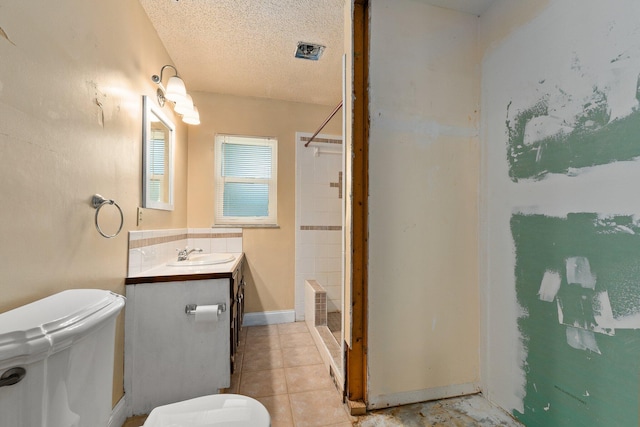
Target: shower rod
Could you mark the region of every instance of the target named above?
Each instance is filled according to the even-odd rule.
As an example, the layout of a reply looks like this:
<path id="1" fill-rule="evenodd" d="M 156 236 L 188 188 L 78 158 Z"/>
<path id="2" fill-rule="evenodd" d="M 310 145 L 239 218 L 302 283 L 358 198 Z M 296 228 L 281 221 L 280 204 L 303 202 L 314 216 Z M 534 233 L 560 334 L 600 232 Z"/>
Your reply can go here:
<path id="1" fill-rule="evenodd" d="M 343 101 L 341 100 L 340 102 L 334 109 L 327 118 L 320 126 L 310 139 L 306 142 L 304 146 L 308 148 L 309 145 L 313 140 L 322 130 L 333 117 L 337 112 L 343 105 Z"/>

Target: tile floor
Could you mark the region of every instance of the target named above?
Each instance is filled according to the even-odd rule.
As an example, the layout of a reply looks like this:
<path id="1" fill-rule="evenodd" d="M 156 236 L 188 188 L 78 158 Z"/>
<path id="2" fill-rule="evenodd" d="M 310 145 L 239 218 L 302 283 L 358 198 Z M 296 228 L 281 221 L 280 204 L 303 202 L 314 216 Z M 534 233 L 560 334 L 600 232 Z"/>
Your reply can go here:
<path id="1" fill-rule="evenodd" d="M 341 393 L 337 390 L 304 322 L 274 325 L 246 327 L 242 330 L 237 363 L 238 368 L 231 378 L 231 386 L 225 392 L 242 394 L 255 398 L 265 405 L 271 416 L 271 427 L 350 427 L 357 419 L 348 414 L 342 402 Z M 147 417 L 142 416 L 129 419 L 122 427 L 139 427 Z"/>
<path id="2" fill-rule="evenodd" d="M 305 322 L 243 328 L 240 345 L 239 362 L 240 369 L 232 376 L 231 386 L 227 391 L 254 397 L 265 405 L 272 417 L 272 427 L 299 427 L 308 426 L 322 427 L 327 426 L 344 427 L 351 426 L 356 419 L 348 414 L 342 402 L 342 398 L 324 365 Z"/>
<path id="3" fill-rule="evenodd" d="M 347 413 L 341 397 L 324 365 L 305 322 L 248 327 L 242 329 L 237 364 L 238 368 L 231 378 L 231 386 L 226 392 L 247 395 L 255 398 L 264 404 L 272 417 L 272 427 L 346 427 L 350 426 L 373 427 L 416 426 L 439 427 L 486 427 L 493 426 L 516 427 L 521 425 L 503 411 L 493 406 L 480 395 L 471 396 L 421 403 L 371 412 L 361 417 L 352 417 Z M 129 418 L 123 427 L 137 427 L 143 425 L 146 416 Z"/>

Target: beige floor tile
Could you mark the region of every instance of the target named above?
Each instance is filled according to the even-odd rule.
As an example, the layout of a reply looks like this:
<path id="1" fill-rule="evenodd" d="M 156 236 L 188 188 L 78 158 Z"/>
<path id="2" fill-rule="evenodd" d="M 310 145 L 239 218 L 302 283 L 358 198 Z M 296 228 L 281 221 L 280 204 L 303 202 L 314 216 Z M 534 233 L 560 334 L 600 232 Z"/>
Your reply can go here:
<path id="1" fill-rule="evenodd" d="M 266 348 L 264 349 L 258 349 L 254 351 L 248 351 L 244 354 L 242 368 L 243 373 L 264 370 L 274 369 L 283 367 L 283 355 L 281 349 L 270 349 Z"/>
<path id="2" fill-rule="evenodd" d="M 266 370 L 251 372 L 243 372 L 241 376 L 239 391 L 240 394 L 246 395 L 252 397 L 260 397 L 271 396 L 279 394 L 286 394 L 287 390 L 285 377 L 283 369 L 275 369 L 271 370 Z"/>
<path id="3" fill-rule="evenodd" d="M 299 366 L 295 367 L 285 368 L 285 375 L 287 383 L 288 393 L 295 393 L 314 390 L 320 390 L 335 387 L 327 369 L 324 364 L 319 364 L 315 365 Z"/>
<path id="4" fill-rule="evenodd" d="M 305 322 L 301 320 L 301 322 L 278 324 L 278 331 L 280 335 L 296 333 L 310 332 Z"/>
<path id="5" fill-rule="evenodd" d="M 275 348 L 281 348 L 281 343 L 278 335 L 272 334 L 274 335 L 254 335 L 246 337 L 245 351 L 248 352 L 260 351 L 264 349 Z"/>
<path id="6" fill-rule="evenodd" d="M 294 333 L 282 335 L 279 336 L 280 340 L 280 344 L 282 348 L 300 347 L 307 346 L 314 346 L 315 344 L 311 335 L 309 332 L 304 332 L 302 333 Z"/>
<path id="7" fill-rule="evenodd" d="M 251 336 L 262 335 L 271 335 L 269 334 L 278 335 L 278 325 L 266 325 L 264 326 L 255 326 L 247 327 L 247 337 Z"/>
<path id="8" fill-rule="evenodd" d="M 266 408 L 270 415 L 272 427 L 276 425 L 287 425 L 293 426 L 293 420 L 289 398 L 288 394 L 279 394 L 281 395 L 270 396 L 257 398 Z"/>
<path id="9" fill-rule="evenodd" d="M 240 371 L 242 367 L 242 363 L 244 358 L 244 351 L 238 351 L 237 353 L 236 351 L 235 358 L 236 372 Z"/>
<path id="10" fill-rule="evenodd" d="M 320 364 L 322 361 L 320 354 L 315 346 L 304 346 L 306 347 L 288 348 L 282 349 L 284 367 L 290 367 L 299 366 Z"/>
<path id="11" fill-rule="evenodd" d="M 343 405 L 339 394 L 337 390 L 326 389 L 326 390 L 289 394 L 293 416 L 296 427 L 317 427 L 350 422 L 350 418 Z"/>

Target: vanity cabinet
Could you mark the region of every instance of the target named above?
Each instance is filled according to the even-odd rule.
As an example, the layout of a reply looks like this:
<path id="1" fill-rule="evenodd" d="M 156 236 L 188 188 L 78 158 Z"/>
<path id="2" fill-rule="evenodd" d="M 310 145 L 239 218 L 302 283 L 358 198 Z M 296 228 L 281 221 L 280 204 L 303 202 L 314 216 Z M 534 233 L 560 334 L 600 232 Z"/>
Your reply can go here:
<path id="1" fill-rule="evenodd" d="M 230 285 L 231 304 L 230 317 L 230 361 L 231 373 L 234 373 L 237 367 L 236 364 L 236 359 L 237 351 L 240 340 L 240 334 L 242 326 L 242 321 L 244 313 L 244 291 L 245 285 L 243 263 L 241 261 L 232 274 Z"/>
<path id="2" fill-rule="evenodd" d="M 131 278 L 126 278 L 125 335 L 125 365 L 124 380 L 125 392 L 134 415 L 147 413 L 157 406 L 204 395 L 218 393 L 219 389 L 228 388 L 235 363 L 244 307 L 244 295 L 243 254 L 239 254 L 233 262 L 223 271 L 194 270 L 188 274 L 177 274 L 170 270 L 172 274 Z M 225 310 L 217 315 L 217 320 L 202 318 L 187 312 L 186 307 L 194 304 L 199 306 L 225 304 Z"/>

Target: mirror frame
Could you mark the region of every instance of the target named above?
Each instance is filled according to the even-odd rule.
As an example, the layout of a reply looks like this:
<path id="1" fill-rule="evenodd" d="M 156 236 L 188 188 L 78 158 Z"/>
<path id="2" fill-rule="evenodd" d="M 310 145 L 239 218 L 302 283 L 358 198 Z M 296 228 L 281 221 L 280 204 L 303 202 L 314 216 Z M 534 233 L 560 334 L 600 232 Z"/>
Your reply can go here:
<path id="1" fill-rule="evenodd" d="M 143 97 L 143 129 L 142 136 L 143 140 L 142 167 L 143 172 L 142 177 L 142 207 L 145 208 L 171 211 L 174 210 L 174 168 L 175 146 L 175 125 L 163 112 L 160 108 L 152 103 L 145 94 Z M 167 171 L 169 175 L 169 198 L 168 202 L 159 202 L 150 199 L 149 183 L 150 173 L 149 169 L 150 163 L 150 149 L 151 122 L 150 118 L 153 113 L 169 130 L 169 170 Z"/>

